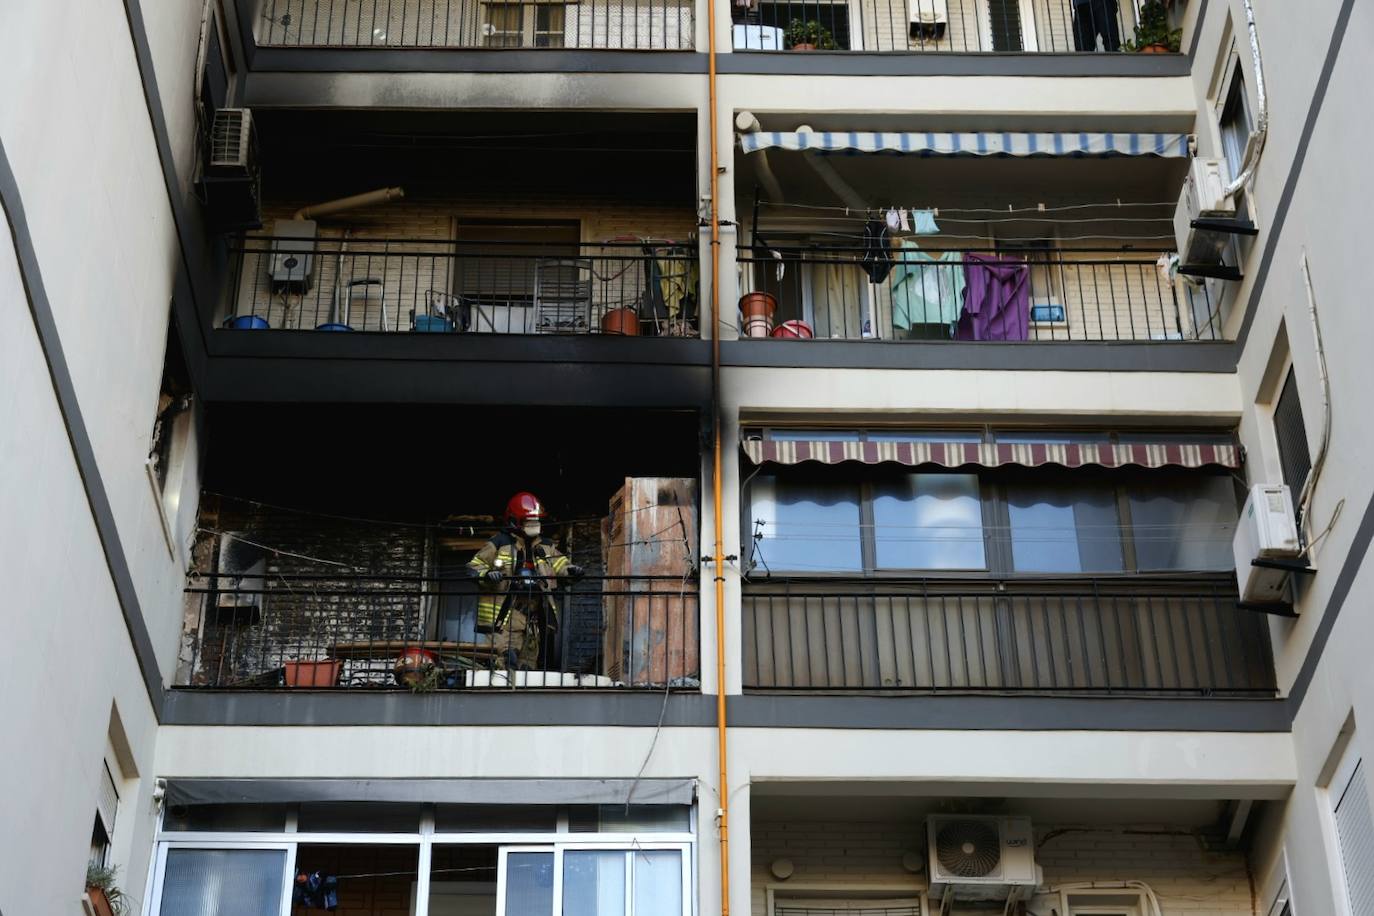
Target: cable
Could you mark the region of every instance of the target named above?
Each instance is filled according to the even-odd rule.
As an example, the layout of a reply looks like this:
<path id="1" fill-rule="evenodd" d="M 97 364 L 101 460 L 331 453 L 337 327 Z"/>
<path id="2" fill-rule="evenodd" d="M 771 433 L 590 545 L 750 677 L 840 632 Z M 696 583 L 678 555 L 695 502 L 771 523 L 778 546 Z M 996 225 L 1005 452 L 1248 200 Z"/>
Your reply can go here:
<path id="1" fill-rule="evenodd" d="M 1316 486 L 1327 456 L 1331 434 L 1332 418 L 1331 390 L 1317 307 L 1306 250 L 1301 252 L 1301 262 L 1308 305 L 1309 317 L 1312 327 L 1317 360 L 1318 374 L 1322 395 L 1322 430 L 1319 448 L 1305 481 L 1298 502 L 1298 512 L 1302 522 L 1304 539 L 1310 522 L 1310 509 Z M 1338 509 L 1332 517 L 1322 537 L 1331 530 L 1339 513 Z"/>
<path id="2" fill-rule="evenodd" d="M 1267 137 L 1269 116 L 1267 95 L 1261 54 L 1253 8 L 1251 0 L 1243 0 L 1255 74 L 1257 107 L 1256 126 L 1247 147 L 1247 156 L 1242 170 L 1225 189 L 1223 196 L 1230 197 L 1243 188 L 1247 187 L 1254 177 Z"/>
<path id="3" fill-rule="evenodd" d="M 1072 204 L 1072 205 L 1020 207 L 1009 205 L 1005 208 L 982 208 L 932 207 L 924 209 L 955 213 L 1056 212 L 1098 208 L 1147 207 L 1164 207 L 1173 208 L 1177 206 L 1177 201 L 1142 202 L 1125 202 L 1118 200 L 1113 202 Z M 853 208 L 833 205 L 812 205 L 799 203 L 773 202 L 761 200 L 759 205 L 774 207 L 842 212 L 847 215 L 853 212 Z M 884 213 L 888 208 L 874 208 L 869 212 L 875 214 Z"/>

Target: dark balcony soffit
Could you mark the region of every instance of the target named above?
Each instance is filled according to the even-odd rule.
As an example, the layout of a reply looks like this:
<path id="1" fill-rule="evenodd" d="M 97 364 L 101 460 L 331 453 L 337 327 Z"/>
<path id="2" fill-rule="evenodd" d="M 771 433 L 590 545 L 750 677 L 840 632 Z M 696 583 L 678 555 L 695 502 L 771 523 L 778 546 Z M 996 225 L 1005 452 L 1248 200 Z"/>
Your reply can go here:
<path id="1" fill-rule="evenodd" d="M 256 48 L 252 68 L 254 73 L 669 73 L 706 74 L 707 54 L 693 51 L 657 51 L 371 48 Z M 949 76 L 954 75 L 1043 77 L 1174 77 L 1190 75 L 1189 58 L 1184 54 L 1026 53 L 907 53 L 815 52 L 808 54 L 746 51 L 720 54 L 717 59 L 720 74 Z"/>
<path id="2" fill-rule="evenodd" d="M 721 342 L 722 364 L 729 367 L 818 368 L 1039 370 L 1076 371 L 1149 371 L 1235 373 L 1237 365 L 1237 348 L 1231 341 L 1161 342 L 1146 341 L 1098 342 L 1071 341 L 989 342 L 842 341 L 737 340 Z"/>
<path id="3" fill-rule="evenodd" d="M 214 333 L 207 388 L 201 395 L 208 402 L 452 403 L 482 405 L 664 407 L 703 407 L 710 398 L 709 343 L 701 340 L 523 336 L 318 334 L 314 332 L 248 331 Z"/>

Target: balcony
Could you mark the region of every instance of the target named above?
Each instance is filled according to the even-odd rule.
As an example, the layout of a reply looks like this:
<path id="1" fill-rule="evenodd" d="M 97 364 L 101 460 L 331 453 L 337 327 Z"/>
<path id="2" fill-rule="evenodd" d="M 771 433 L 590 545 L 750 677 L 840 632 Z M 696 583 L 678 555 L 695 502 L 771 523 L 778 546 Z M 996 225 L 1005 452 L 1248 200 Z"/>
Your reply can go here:
<path id="1" fill-rule="evenodd" d="M 1232 578 L 1199 576 L 1190 578 L 910 579 L 861 583 L 796 580 L 748 584 L 743 599 L 744 685 L 749 690 L 775 691 L 1168 696 L 1272 697 L 1277 687 L 1264 618 L 1238 609 Z"/>
<path id="2" fill-rule="evenodd" d="M 865 265 L 871 253 L 853 246 L 779 244 L 739 251 L 738 261 L 754 292 L 765 294 L 777 306 L 772 325 L 742 317 L 742 337 L 814 336 L 819 339 L 909 341 L 1214 341 L 1222 339 L 1219 316 L 1207 290 L 1167 276 L 1169 251 L 1132 248 L 1005 247 L 999 250 L 950 248 L 936 239 L 933 244 L 894 249 L 891 266 L 875 284 Z M 980 319 L 966 304 L 974 287 L 994 290 L 988 299 L 1000 312 Z"/>
<path id="3" fill-rule="evenodd" d="M 1095 11 L 1076 11 L 1072 0 L 861 0 L 855 4 L 824 0 L 752 0 L 747 5 L 731 4 L 735 19 L 734 44 L 736 51 L 782 51 L 804 43 L 812 50 L 917 53 L 1121 52 L 1139 20 L 1140 0 L 1101 3 Z"/>
<path id="4" fill-rule="evenodd" d="M 585 244 L 574 241 L 576 227 L 565 227 L 566 240 L 531 241 L 485 240 L 479 227 L 461 241 L 402 238 L 339 237 L 306 239 L 265 236 L 246 238 L 229 248 L 236 263 L 231 311 L 222 323 L 227 328 L 313 330 L 334 332 L 518 334 L 609 334 L 623 336 L 697 337 L 698 268 L 695 245 L 663 239 Z M 559 226 L 490 226 L 491 233 L 556 236 Z"/>
<path id="5" fill-rule="evenodd" d="M 509 634 L 473 631 L 469 611 L 477 599 L 473 581 L 459 570 L 445 569 L 438 575 L 263 572 L 262 576 L 212 573 L 195 576 L 186 593 L 191 602 L 178 687 L 244 689 L 407 689 L 420 692 L 442 689 L 580 688 L 693 689 L 699 685 L 697 583 L 693 577 L 590 577 L 568 587 L 541 581 L 550 601 L 536 662 L 526 667 L 513 661 Z"/>
<path id="6" fill-rule="evenodd" d="M 255 40 L 259 47 L 282 48 L 645 50 L 658 51 L 692 50 L 695 41 L 694 0 L 630 0 L 532 3 L 478 0 L 262 0 L 255 24 Z"/>

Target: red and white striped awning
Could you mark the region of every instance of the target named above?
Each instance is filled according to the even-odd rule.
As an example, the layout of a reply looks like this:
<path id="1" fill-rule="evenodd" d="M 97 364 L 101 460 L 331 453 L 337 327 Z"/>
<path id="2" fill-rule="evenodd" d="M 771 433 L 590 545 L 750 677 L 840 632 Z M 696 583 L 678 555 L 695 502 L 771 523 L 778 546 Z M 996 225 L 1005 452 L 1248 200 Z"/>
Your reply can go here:
<path id="1" fill-rule="evenodd" d="M 1110 467 L 1137 466 L 1146 468 L 1219 466 L 1233 469 L 1241 467 L 1240 447 L 1234 444 L 1170 442 L 1121 444 L 1099 443 L 1045 443 L 897 442 L 887 441 L 775 440 L 750 439 L 741 443 L 746 456 L 756 464 L 796 465 L 808 461 L 829 464 L 852 462 L 867 464 L 895 463 L 908 466 L 931 465 L 952 468 L 974 465 L 982 467 L 1059 465 L 1070 468 L 1089 466 Z"/>

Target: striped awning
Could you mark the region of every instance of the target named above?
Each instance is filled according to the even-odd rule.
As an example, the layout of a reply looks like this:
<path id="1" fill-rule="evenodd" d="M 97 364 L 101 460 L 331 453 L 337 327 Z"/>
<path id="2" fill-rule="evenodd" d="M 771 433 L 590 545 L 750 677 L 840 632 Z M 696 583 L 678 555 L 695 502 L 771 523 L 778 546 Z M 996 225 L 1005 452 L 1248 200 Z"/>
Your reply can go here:
<path id="1" fill-rule="evenodd" d="M 740 140 L 744 153 L 773 148 L 794 151 L 811 150 L 828 153 L 884 153 L 926 156 L 954 156 L 958 155 L 1027 157 L 1036 156 L 1099 157 L 1118 156 L 1153 156 L 1165 158 L 1186 158 L 1189 150 L 1189 135 L 1177 133 L 1036 133 L 1002 132 L 941 133 L 929 132 L 759 132 L 741 133 Z"/>
<path id="2" fill-rule="evenodd" d="M 1118 444 L 1102 443 L 1026 443 L 918 442 L 749 439 L 741 443 L 746 456 L 755 464 L 795 465 L 805 462 L 836 464 L 851 462 L 870 464 L 892 463 L 909 466 L 930 465 L 952 468 L 974 465 L 982 467 L 1059 465 L 1070 468 L 1096 466 L 1113 468 L 1126 466 L 1199 468 L 1209 466 L 1240 468 L 1240 446 L 1233 444 L 1171 442 Z"/>

